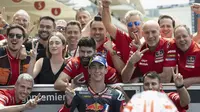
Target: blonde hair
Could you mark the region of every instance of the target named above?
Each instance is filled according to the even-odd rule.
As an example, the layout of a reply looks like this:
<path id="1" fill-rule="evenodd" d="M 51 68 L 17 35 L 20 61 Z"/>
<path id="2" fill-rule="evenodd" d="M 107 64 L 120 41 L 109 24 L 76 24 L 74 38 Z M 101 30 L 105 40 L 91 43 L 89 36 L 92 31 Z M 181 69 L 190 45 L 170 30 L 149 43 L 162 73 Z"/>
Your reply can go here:
<path id="1" fill-rule="evenodd" d="M 143 21 L 143 15 L 140 11 L 136 10 L 131 10 L 126 13 L 124 19 L 125 17 L 126 23 L 127 23 L 130 17 L 138 15 L 139 16 L 141 21 Z"/>
<path id="2" fill-rule="evenodd" d="M 20 80 L 24 80 L 32 82 L 33 85 L 32 86 L 34 85 L 34 80 L 32 76 L 30 74 L 26 73 L 23 73 L 19 75 L 17 80 L 16 83 L 17 84 L 18 84 L 22 81 Z"/>

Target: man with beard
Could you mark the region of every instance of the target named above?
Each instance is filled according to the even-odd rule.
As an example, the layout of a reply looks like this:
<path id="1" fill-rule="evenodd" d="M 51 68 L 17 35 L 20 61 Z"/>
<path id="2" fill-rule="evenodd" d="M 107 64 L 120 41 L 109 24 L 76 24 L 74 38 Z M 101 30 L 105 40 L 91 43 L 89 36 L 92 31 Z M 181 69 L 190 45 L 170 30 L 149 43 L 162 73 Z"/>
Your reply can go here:
<path id="1" fill-rule="evenodd" d="M 39 23 L 38 38 L 35 40 L 31 40 L 28 42 L 27 43 L 25 46 L 28 51 L 30 51 L 32 48 L 32 41 L 34 41 L 34 43 L 40 42 L 39 43 L 37 51 L 38 54 L 36 60 L 37 60 L 42 57 L 46 57 L 46 48 L 48 41 L 49 36 L 50 38 L 51 32 L 53 32 L 55 28 L 55 22 L 54 18 L 53 18 L 49 16 L 44 16 L 40 18 Z"/>
<path id="2" fill-rule="evenodd" d="M 66 57 L 68 58 L 73 57 L 77 57 L 78 55 L 78 45 L 77 47 L 78 42 L 81 37 L 81 26 L 80 22 L 79 22 L 75 20 L 72 20 L 68 22 L 66 26 L 65 32 L 65 36 L 68 43 L 67 48 L 67 52 Z"/>
<path id="3" fill-rule="evenodd" d="M 76 79 L 75 83 L 76 82 L 78 84 L 88 84 L 89 79 L 88 70 L 87 72 L 89 62 L 92 56 L 93 57 L 95 55 L 96 47 L 96 43 L 94 39 L 89 37 L 83 37 L 79 40 L 78 44 L 79 50 L 78 48 L 79 56 L 80 57 L 74 57 L 69 60 L 65 68 L 56 81 L 54 85 L 54 88 L 59 90 L 64 91 L 66 90 L 66 80 Z M 105 83 L 107 84 L 111 84 L 116 83 L 120 81 L 116 73 L 116 71 L 115 69 L 108 66 L 108 71 L 106 75 L 105 76 Z"/>
<path id="4" fill-rule="evenodd" d="M 175 85 L 177 89 L 177 92 L 173 92 L 167 93 L 168 96 L 172 101 L 175 105 L 177 108 L 179 112 L 186 112 L 186 111 L 188 108 L 188 106 L 190 102 L 191 101 L 190 96 L 187 90 L 184 85 L 184 82 L 183 77 L 178 71 L 178 66 L 176 66 L 176 70 L 175 74 L 174 71 L 171 67 L 171 71 L 173 72 L 173 78 Z M 162 84 L 160 83 L 160 79 L 159 75 L 155 72 L 153 71 L 149 71 L 151 72 L 146 73 L 143 78 L 144 82 L 143 83 L 143 87 L 144 91 L 151 90 L 165 92 L 162 89 Z"/>
<path id="5" fill-rule="evenodd" d="M 90 26 L 90 36 L 93 37 L 96 42 L 97 53 L 101 54 L 102 56 L 106 57 L 107 61 L 109 66 L 116 68 L 116 71 L 117 69 L 118 73 L 122 73 L 121 72 L 124 66 L 125 65 L 121 59 L 117 54 L 118 53 L 114 53 L 117 52 L 112 48 L 115 47 L 114 43 L 108 41 L 111 41 L 108 38 L 110 37 L 106 37 L 106 30 L 102 21 L 102 20 L 101 16 L 95 16 L 93 20 L 91 21 Z M 122 64 L 118 64 L 119 60 Z M 108 45 L 108 43 L 110 44 L 112 45 Z"/>
<path id="6" fill-rule="evenodd" d="M 14 89 L 1 89 L 0 92 L 0 111 L 3 112 L 17 112 L 24 111 L 26 110 L 35 108 L 37 105 L 42 99 L 42 96 L 40 99 L 40 94 L 37 95 L 34 99 L 30 99 L 26 104 L 22 104 L 22 101 L 26 100 L 30 94 L 32 90 L 34 83 L 33 77 L 30 75 L 26 73 L 22 73 L 24 74 L 20 74 L 14 86 Z"/>
<path id="7" fill-rule="evenodd" d="M 25 41 L 26 33 L 25 29 L 20 25 L 16 24 L 11 24 L 7 30 L 6 35 L 7 33 L 8 38 L 7 39 L 8 45 L 5 47 L 0 48 L 0 77 L 0 85 L 11 85 L 15 84 L 16 80 L 20 73 L 28 72 L 27 71 L 28 65 L 30 58 L 31 57 L 27 57 L 25 60 L 21 60 L 17 58 L 17 56 L 24 41 Z"/>

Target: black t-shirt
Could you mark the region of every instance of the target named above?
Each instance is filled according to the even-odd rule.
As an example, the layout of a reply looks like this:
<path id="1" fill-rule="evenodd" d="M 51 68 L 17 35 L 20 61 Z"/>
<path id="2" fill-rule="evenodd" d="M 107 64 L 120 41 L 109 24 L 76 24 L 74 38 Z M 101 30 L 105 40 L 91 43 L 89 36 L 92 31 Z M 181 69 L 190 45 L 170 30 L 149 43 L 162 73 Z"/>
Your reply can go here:
<path id="1" fill-rule="evenodd" d="M 52 71 L 52 70 L 50 62 L 50 59 L 48 58 L 44 58 L 43 61 L 42 68 L 40 72 L 36 78 L 35 79 L 35 83 L 38 84 L 54 84 L 59 75 L 63 70 L 65 66 L 65 65 L 64 61 L 63 64 L 60 69 L 55 75 Z"/>

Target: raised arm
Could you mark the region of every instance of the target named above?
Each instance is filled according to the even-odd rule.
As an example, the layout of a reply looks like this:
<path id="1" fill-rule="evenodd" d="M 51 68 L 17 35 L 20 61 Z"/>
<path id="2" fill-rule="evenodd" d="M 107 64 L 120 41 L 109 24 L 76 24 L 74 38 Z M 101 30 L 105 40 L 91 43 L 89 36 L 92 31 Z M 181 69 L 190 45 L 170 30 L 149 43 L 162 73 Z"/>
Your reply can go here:
<path id="1" fill-rule="evenodd" d="M 191 5 L 191 9 L 196 15 L 197 13 L 197 33 L 193 38 L 194 41 L 198 43 L 200 42 L 200 4 L 199 3 L 195 3 Z"/>
<path id="2" fill-rule="evenodd" d="M 111 20 L 110 7 L 109 7 L 111 3 L 111 0 L 102 0 L 103 11 L 102 12 L 102 20 L 106 29 L 112 38 L 113 39 L 114 39 L 115 41 L 116 37 L 117 28 L 112 24 Z"/>
<path id="3" fill-rule="evenodd" d="M 180 99 L 180 103 L 181 107 L 187 107 L 185 106 L 189 105 L 190 101 L 191 101 L 190 96 L 187 90 L 184 85 L 184 82 L 183 77 L 178 71 L 178 65 L 176 65 L 176 70 L 175 74 L 174 71 L 173 67 L 171 71 L 173 72 L 173 77 L 175 84 L 175 85 L 177 89 L 177 91 L 179 95 Z"/>

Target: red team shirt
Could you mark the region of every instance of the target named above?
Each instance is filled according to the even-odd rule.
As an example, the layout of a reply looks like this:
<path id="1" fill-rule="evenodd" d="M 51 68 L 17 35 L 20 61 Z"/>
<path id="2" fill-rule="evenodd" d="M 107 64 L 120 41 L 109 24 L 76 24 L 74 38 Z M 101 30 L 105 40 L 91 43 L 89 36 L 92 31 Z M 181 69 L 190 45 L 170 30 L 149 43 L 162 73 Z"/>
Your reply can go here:
<path id="1" fill-rule="evenodd" d="M 107 38 L 105 41 L 101 46 L 98 47 L 100 48 L 97 48 L 97 53 L 99 53 L 104 57 L 106 58 L 108 65 L 114 68 L 114 65 L 112 61 L 112 56 L 111 58 L 110 52 L 107 51 L 104 47 L 104 43 L 105 43 L 109 40 Z M 113 49 L 117 49 L 116 48 L 115 44 Z M 114 44 L 114 43 L 113 42 L 113 44 Z"/>
<path id="2" fill-rule="evenodd" d="M 142 57 L 139 62 L 137 62 L 135 66 L 139 68 L 139 69 L 142 74 L 142 75 L 150 71 L 156 71 L 158 73 L 162 73 L 163 71 L 163 69 L 165 61 L 164 59 L 168 49 L 169 43 L 168 41 L 162 38 L 160 38 L 159 42 L 155 50 L 156 51 L 146 51 Z M 147 43 L 146 45 L 142 47 L 141 52 L 144 49 L 148 48 Z M 132 47 L 132 51 L 135 52 L 136 50 L 136 48 L 134 47 Z"/>
<path id="3" fill-rule="evenodd" d="M 14 85 L 19 75 L 20 71 L 20 60 L 15 58 L 15 57 L 12 56 L 8 50 L 7 49 L 8 58 L 10 62 L 11 73 L 11 77 L 12 77 L 10 80 L 8 85 Z"/>
<path id="4" fill-rule="evenodd" d="M 72 79 L 77 76 L 79 75 L 83 75 L 85 77 L 82 77 L 79 81 L 79 83 L 83 83 L 87 82 L 89 78 L 88 73 L 88 72 L 87 68 L 84 68 L 84 65 L 83 67 L 80 61 L 80 57 L 73 57 L 75 58 L 71 58 L 68 62 L 66 66 L 63 71 L 64 72 L 69 75 Z M 113 68 L 109 66 L 108 67 L 108 72 L 105 76 L 105 83 L 107 84 L 111 84 L 120 82 L 120 79 L 116 73 L 116 70 Z"/>
<path id="5" fill-rule="evenodd" d="M 23 102 L 16 103 L 15 94 L 15 90 L 13 89 L 9 90 L 5 89 L 6 90 L 0 90 L 0 104 L 5 105 L 3 106 L 8 106 L 20 104 Z"/>
<path id="6" fill-rule="evenodd" d="M 200 70 L 200 48 L 198 44 L 193 41 L 192 41 L 191 45 L 187 51 L 185 52 L 183 52 L 179 49 L 177 47 L 175 43 L 175 41 L 172 41 L 168 52 L 166 56 L 166 61 L 165 66 L 169 66 L 169 67 L 173 66 L 177 66 L 175 65 L 178 64 L 179 73 L 181 73 L 181 75 L 182 75 L 184 79 L 192 77 L 199 77 L 200 75 L 199 76 Z"/>
<path id="7" fill-rule="evenodd" d="M 180 102 L 180 98 L 178 94 L 179 93 L 173 92 L 169 92 L 171 93 L 167 93 L 167 94 L 169 98 L 170 99 L 171 99 L 174 104 L 177 108 L 179 112 L 186 112 L 186 109 L 187 111 L 189 107 L 188 106 L 188 105 L 184 107 L 181 107 Z"/>
<path id="8" fill-rule="evenodd" d="M 132 47 L 130 43 L 131 43 L 132 39 L 128 36 L 129 35 L 124 32 L 121 32 L 121 31 L 117 29 L 116 35 L 116 39 L 114 40 L 113 41 L 116 46 L 117 53 L 119 54 L 125 64 L 129 58 L 129 54 Z M 118 53 L 119 52 L 121 53 Z"/>

